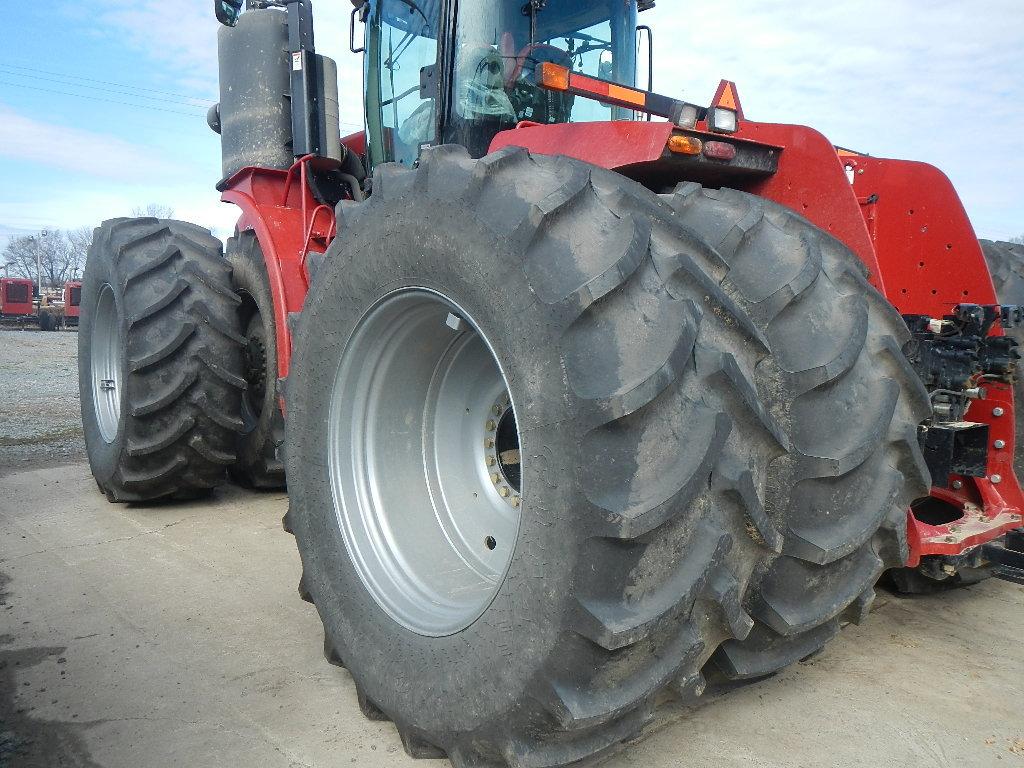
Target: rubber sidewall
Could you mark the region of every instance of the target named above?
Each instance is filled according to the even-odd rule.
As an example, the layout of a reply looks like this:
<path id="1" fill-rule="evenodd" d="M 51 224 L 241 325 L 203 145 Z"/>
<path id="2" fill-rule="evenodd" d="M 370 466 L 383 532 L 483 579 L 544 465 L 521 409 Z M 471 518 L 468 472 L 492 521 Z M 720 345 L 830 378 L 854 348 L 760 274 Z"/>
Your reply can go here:
<path id="1" fill-rule="evenodd" d="M 558 410 L 552 407 L 569 396 L 562 377 L 549 375 L 559 368 L 557 312 L 521 311 L 531 297 L 522 271 L 497 242 L 458 210 L 449 210 L 439 219 L 406 220 L 401 232 L 374 224 L 365 238 L 347 244 L 344 253 L 359 255 L 357 268 L 336 270 L 308 298 L 304 314 L 320 318 L 316 327 L 333 329 L 328 333 L 300 333 L 296 359 L 317 362 L 316 366 L 298 366 L 289 382 L 289 455 L 303 460 L 289 462 L 288 471 L 302 476 L 290 485 L 293 494 L 309 493 L 292 501 L 312 512 L 295 523 L 307 528 L 296 532 L 307 573 L 329 574 L 329 582 L 310 586 L 326 599 L 317 600 L 331 637 L 342 640 L 338 650 L 364 690 L 386 712 L 416 712 L 419 723 L 404 723 L 435 735 L 464 732 L 508 712 L 528 682 L 522 671 L 542 667 L 562 628 L 581 524 L 575 472 L 568 458 L 576 454 L 579 439 L 572 427 L 551 425 Z M 510 571 L 488 610 L 470 627 L 449 637 L 427 638 L 400 627 L 377 605 L 351 564 L 336 518 L 328 469 L 326 429 L 301 429 L 301 425 L 328 424 L 331 389 L 343 350 L 361 316 L 385 296 L 412 287 L 437 290 L 467 311 L 489 342 L 506 377 L 517 412 L 524 463 L 524 488 L 530 489 L 530 502 L 522 508 L 521 526 Z M 463 696 L 439 702 L 435 694 L 461 687 Z M 459 686 L 452 677 L 472 681 L 472 687 Z M 393 256 L 417 252 L 417 258 Z"/>
<path id="2" fill-rule="evenodd" d="M 120 362 L 120 379 L 124 384 L 119 389 L 120 403 L 117 435 L 112 443 L 104 441 L 97 418 L 93 389 L 91 354 L 93 323 L 103 285 L 110 285 L 113 294 L 122 346 L 127 335 L 126 316 L 124 305 L 123 282 L 109 250 L 105 248 L 96 248 L 91 254 L 84 273 L 81 297 L 81 313 L 78 337 L 78 357 L 80 392 L 85 443 L 89 446 L 88 457 L 93 475 L 102 486 L 108 485 L 121 462 L 126 442 L 125 420 L 128 412 L 127 395 L 127 355 L 122 355 Z"/>

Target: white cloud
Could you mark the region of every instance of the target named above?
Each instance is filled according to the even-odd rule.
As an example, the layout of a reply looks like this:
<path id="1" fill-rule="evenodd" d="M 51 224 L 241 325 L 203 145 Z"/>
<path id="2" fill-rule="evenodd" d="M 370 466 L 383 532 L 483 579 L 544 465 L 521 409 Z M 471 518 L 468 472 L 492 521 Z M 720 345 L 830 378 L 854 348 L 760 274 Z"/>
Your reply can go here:
<path id="1" fill-rule="evenodd" d="M 218 25 L 213 15 L 213 3 L 205 0 L 105 0 L 105 2 L 87 4 L 88 24 L 109 38 L 127 45 L 140 55 L 165 66 L 164 74 L 167 78 L 194 92 L 201 98 L 214 98 L 217 91 L 217 57 L 216 36 Z M 81 10 L 71 9 L 72 13 L 80 14 Z"/>
<path id="2" fill-rule="evenodd" d="M 737 0 L 697 15 L 679 13 L 678 4 L 664 0 L 643 18 L 655 28 L 655 90 L 707 104 L 720 78 L 736 80 L 748 119 L 770 122 L 803 123 L 817 128 L 838 144 L 880 156 L 919 160 L 941 167 L 951 177 L 980 235 L 1002 239 L 1024 232 L 1024 196 L 1019 193 L 1017 181 L 1024 173 L 1019 137 L 1024 124 L 1024 8 L 1018 0 L 948 0 L 923 4 L 912 0 L 850 0 L 828 4 L 806 0 L 767 4 L 754 0 Z"/>
<path id="3" fill-rule="evenodd" d="M 107 134 L 95 133 L 77 128 L 47 123 L 21 114 L 0 102 L 0 156 L 5 156 L 17 161 L 28 161 L 59 169 L 66 173 L 81 173 L 113 180 L 130 181 L 146 175 L 165 175 L 174 172 L 174 167 L 145 148 Z"/>

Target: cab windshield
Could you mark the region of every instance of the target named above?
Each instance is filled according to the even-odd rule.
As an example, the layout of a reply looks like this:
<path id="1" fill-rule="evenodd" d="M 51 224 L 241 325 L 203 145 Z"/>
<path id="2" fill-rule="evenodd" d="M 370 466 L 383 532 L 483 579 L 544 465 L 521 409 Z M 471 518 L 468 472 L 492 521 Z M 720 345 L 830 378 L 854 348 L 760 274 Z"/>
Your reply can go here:
<path id="1" fill-rule="evenodd" d="M 546 0 L 532 15 L 525 0 L 480 0 L 458 3 L 452 48 L 438 44 L 446 28 L 442 0 L 372 0 L 366 48 L 366 115 L 371 165 L 389 161 L 412 165 L 423 147 L 440 141 L 462 144 L 476 157 L 484 156 L 495 134 L 525 120 L 543 124 L 634 119 L 633 111 L 538 88 L 533 82 L 539 63 L 553 62 L 581 73 L 627 85 L 635 85 L 637 0 Z M 438 113 L 440 73 L 446 70 L 438 58 L 450 55 L 453 77 L 444 121 Z M 437 136 L 438 123 L 443 122 L 443 135 Z"/>
<path id="2" fill-rule="evenodd" d="M 495 134 L 525 120 L 544 124 L 634 119 L 633 111 L 536 87 L 535 70 L 541 63 L 552 62 L 584 74 L 632 86 L 636 77 L 636 0 L 610 0 L 582 3 L 577 0 L 549 0 L 531 15 L 522 0 L 483 0 L 459 5 L 454 44 L 454 80 L 445 140 L 465 145 L 475 157 L 484 155 Z"/>

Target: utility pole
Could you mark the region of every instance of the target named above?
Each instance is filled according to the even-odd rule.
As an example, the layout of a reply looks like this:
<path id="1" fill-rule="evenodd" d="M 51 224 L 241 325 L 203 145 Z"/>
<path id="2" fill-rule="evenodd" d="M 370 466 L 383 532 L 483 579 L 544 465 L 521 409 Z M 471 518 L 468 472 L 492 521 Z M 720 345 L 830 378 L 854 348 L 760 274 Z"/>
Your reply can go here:
<path id="1" fill-rule="evenodd" d="M 48 233 L 47 230 L 41 230 L 41 237 L 43 241 L 37 251 L 36 259 L 37 263 L 37 273 L 38 293 L 40 300 L 40 305 L 42 304 L 43 290 L 42 282 L 41 259 L 41 251 L 45 244 L 45 239 Z"/>

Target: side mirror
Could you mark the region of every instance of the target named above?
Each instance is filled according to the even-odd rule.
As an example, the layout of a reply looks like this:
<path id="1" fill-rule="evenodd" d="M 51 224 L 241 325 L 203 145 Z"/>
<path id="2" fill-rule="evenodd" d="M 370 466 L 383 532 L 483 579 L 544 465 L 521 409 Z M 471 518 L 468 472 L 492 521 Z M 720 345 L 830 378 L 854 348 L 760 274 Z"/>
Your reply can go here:
<path id="1" fill-rule="evenodd" d="M 606 80 L 612 80 L 614 73 L 614 65 L 613 54 L 607 50 L 601 51 L 599 62 L 599 78 Z"/>
<path id="2" fill-rule="evenodd" d="M 243 0 L 214 0 L 215 13 L 217 18 L 220 23 L 226 26 L 233 27 L 237 24 L 238 19 L 242 12 Z"/>

